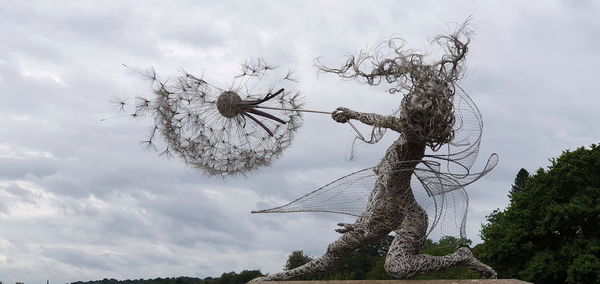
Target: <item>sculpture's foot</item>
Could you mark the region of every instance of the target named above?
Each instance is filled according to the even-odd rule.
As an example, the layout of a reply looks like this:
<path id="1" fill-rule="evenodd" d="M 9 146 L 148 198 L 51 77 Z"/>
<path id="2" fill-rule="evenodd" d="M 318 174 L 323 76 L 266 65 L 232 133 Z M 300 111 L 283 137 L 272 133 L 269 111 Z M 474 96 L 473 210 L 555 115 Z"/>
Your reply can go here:
<path id="1" fill-rule="evenodd" d="M 249 283 L 254 283 L 264 281 L 270 281 L 270 279 L 268 279 L 268 276 L 263 276 L 265 277 L 258 277 L 253 279 L 248 282 Z"/>
<path id="2" fill-rule="evenodd" d="M 490 279 L 497 279 L 497 273 L 490 267 L 484 264 L 474 257 L 471 251 L 467 248 L 462 247 L 457 250 L 456 254 L 460 255 L 463 260 L 460 263 L 468 268 L 473 270 L 477 272 L 484 277 Z"/>

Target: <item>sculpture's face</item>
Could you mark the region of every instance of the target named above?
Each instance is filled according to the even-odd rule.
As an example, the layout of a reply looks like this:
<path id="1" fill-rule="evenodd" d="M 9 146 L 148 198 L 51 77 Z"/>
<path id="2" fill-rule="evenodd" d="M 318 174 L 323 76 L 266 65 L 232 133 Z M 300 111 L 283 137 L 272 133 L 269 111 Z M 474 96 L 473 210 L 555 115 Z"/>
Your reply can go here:
<path id="1" fill-rule="evenodd" d="M 432 146 L 447 143 L 452 139 L 454 122 L 453 92 L 445 81 L 438 78 L 433 77 L 418 85 L 415 85 L 413 90 L 403 98 L 401 108 L 401 116 L 403 123 L 403 129 L 406 129 L 405 135 L 424 141 Z"/>

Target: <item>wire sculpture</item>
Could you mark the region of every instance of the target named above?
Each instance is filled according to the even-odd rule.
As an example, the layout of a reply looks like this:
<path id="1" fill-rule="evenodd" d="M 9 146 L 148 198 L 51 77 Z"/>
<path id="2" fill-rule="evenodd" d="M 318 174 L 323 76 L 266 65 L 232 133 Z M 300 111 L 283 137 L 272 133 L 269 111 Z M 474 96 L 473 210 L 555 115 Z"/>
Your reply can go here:
<path id="1" fill-rule="evenodd" d="M 141 97 L 136 98 L 135 110 L 131 117 L 150 116 L 155 120 L 147 140 L 143 142 L 149 149 L 156 149 L 155 142 L 158 133 L 167 145 L 159 155 L 168 157 L 177 156 L 183 159 L 191 167 L 200 169 L 209 175 L 217 175 L 221 176 L 243 174 L 261 167 L 267 166 L 291 144 L 294 134 L 302 124 L 300 93 L 287 90 L 281 86 L 295 81 L 291 70 L 262 90 L 261 83 L 271 78 L 271 73 L 277 68 L 259 59 L 242 63 L 242 74 L 235 77 L 232 86 L 227 89 L 217 87 L 200 78 L 186 72 L 171 82 L 159 80 L 154 70 L 139 73 L 152 82 L 154 96 L 150 99 Z M 261 110 L 261 108 L 276 110 L 279 116 Z M 123 108 L 125 104 L 124 99 L 118 103 L 118 108 Z"/>
<path id="2" fill-rule="evenodd" d="M 290 71 L 265 88 L 259 86 L 276 68 L 260 60 L 251 60 L 242 65 L 242 75 L 236 76 L 230 88 L 219 88 L 185 71 L 171 83 L 159 80 L 153 70 L 142 74 L 152 82 L 154 96 L 150 99 L 137 97 L 132 117 L 151 116 L 155 122 L 145 143 L 149 149 L 155 149 L 155 138 L 161 135 L 166 145 L 160 156 L 179 156 L 189 165 L 211 175 L 225 176 L 245 173 L 270 164 L 291 143 L 294 134 L 301 125 L 301 112 L 329 113 L 336 122 L 350 125 L 359 135 L 355 139 L 376 144 L 389 129 L 399 133 L 399 138 L 390 146 L 378 166 L 361 170 L 338 179 L 285 205 L 252 213 L 328 212 L 352 215 L 358 217 L 353 224 L 338 223 L 341 237 L 329 245 L 325 254 L 300 267 L 253 280 L 286 280 L 326 271 L 338 264 L 352 251 L 379 240 L 392 232 L 396 234 L 387 254 L 384 267 L 387 273 L 396 278 L 407 278 L 414 275 L 442 270 L 454 266 L 465 266 L 489 278 L 496 278 L 496 271 L 476 259 L 468 248 L 461 247 L 451 254 L 443 256 L 419 254 L 427 237 L 459 236 L 458 240 L 464 239 L 468 197 L 465 187 L 475 182 L 494 168 L 498 161 L 497 154 L 491 155 L 481 172 L 471 172 L 478 155 L 483 126 L 480 113 L 475 104 L 458 84 L 464 73 L 464 66 L 471 34 L 467 21 L 452 34 L 436 36 L 434 41 L 445 49 L 441 60 L 428 63 L 423 54 L 405 48 L 403 39 L 393 38 L 383 43 L 370 52 L 361 52 L 357 57 L 351 56 L 341 68 L 332 68 L 316 62 L 320 71 L 374 86 L 386 83 L 390 94 L 400 93 L 402 97 L 399 110 L 392 115 L 363 113 L 341 107 L 332 112 L 305 110 L 301 108 L 299 93 L 290 91 L 282 86 L 294 80 Z M 373 127 L 368 139 L 355 128 L 350 120 L 356 120 Z M 120 110 L 126 107 L 125 99 L 113 102 Z M 278 111 L 279 116 L 264 110 Z"/>
<path id="3" fill-rule="evenodd" d="M 357 120 L 374 128 L 370 139 L 357 138 L 370 143 L 377 143 L 387 128 L 401 135 L 389 148 L 381 162 L 375 167 L 362 170 L 343 177 L 285 205 L 265 210 L 254 211 L 254 213 L 313 212 L 330 212 L 358 216 L 353 224 L 338 223 L 341 237 L 329 245 L 325 254 L 300 267 L 252 280 L 254 281 L 286 280 L 327 271 L 338 264 L 352 251 L 377 241 L 392 232 L 396 233 L 387 255 L 384 267 L 387 273 L 396 278 L 407 278 L 414 275 L 442 270 L 454 266 L 465 266 L 488 278 L 496 278 L 496 272 L 475 258 L 467 247 L 458 248 L 456 252 L 443 256 L 433 256 L 419 253 L 426 239 L 436 232 L 440 235 L 454 235 L 464 238 L 468 198 L 465 187 L 479 179 L 493 169 L 497 163 L 497 154 L 492 154 L 481 172 L 470 172 L 478 155 L 483 125 L 479 111 L 474 103 L 458 84 L 462 76 L 471 33 L 466 22 L 452 34 L 436 36 L 435 41 L 446 50 L 441 59 L 430 64 L 424 61 L 424 55 L 405 49 L 402 39 L 394 38 L 377 47 L 373 52 L 362 52 L 356 57 L 351 56 L 342 68 L 332 68 L 318 64 L 321 71 L 375 86 L 383 82 L 390 84 L 389 93 L 399 93 L 403 95 L 398 116 L 387 116 L 371 113 L 363 113 L 340 107 L 331 115 L 335 121 L 341 123 Z M 450 232 L 443 225 L 454 228 Z"/>

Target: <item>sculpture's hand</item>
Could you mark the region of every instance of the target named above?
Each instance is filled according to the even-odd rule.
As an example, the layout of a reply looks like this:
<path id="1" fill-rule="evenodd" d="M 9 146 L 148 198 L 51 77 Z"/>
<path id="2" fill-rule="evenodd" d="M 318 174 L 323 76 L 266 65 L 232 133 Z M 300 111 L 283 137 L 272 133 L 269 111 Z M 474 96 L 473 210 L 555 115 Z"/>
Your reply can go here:
<path id="1" fill-rule="evenodd" d="M 337 232 L 342 234 L 348 232 L 355 230 L 355 224 L 341 223 L 336 224 L 341 227 L 343 228 L 335 229 L 336 233 Z"/>
<path id="2" fill-rule="evenodd" d="M 352 113 L 354 113 L 355 112 L 347 108 L 342 107 L 338 107 L 332 114 L 332 118 L 337 122 L 342 123 L 347 123 L 352 117 Z"/>

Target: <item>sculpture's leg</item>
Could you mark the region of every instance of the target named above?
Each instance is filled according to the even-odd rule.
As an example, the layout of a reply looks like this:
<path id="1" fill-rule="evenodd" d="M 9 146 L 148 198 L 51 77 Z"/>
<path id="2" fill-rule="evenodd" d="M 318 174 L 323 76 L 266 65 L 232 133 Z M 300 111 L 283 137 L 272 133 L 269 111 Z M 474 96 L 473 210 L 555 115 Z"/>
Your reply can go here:
<path id="1" fill-rule="evenodd" d="M 311 275 L 327 271 L 336 265 L 350 253 L 361 247 L 373 242 L 388 234 L 390 231 L 383 231 L 379 232 L 370 230 L 366 230 L 362 228 L 364 226 L 356 225 L 353 229 L 344 233 L 340 238 L 329 245 L 325 254 L 299 267 L 252 280 L 251 282 L 262 281 L 287 280 L 297 278 L 302 276 Z"/>
<path id="2" fill-rule="evenodd" d="M 404 221 L 401 228 L 396 231 L 397 234 L 393 241 L 387 254 L 384 268 L 388 274 L 396 278 L 405 279 L 414 275 L 439 271 L 447 269 L 454 266 L 465 266 L 476 271 L 486 278 L 496 278 L 496 273 L 493 269 L 477 260 L 472 254 L 468 248 L 460 248 L 455 252 L 451 254 L 443 256 L 435 256 L 418 254 L 423 244 L 427 228 L 427 216 L 425 211 L 418 205 L 411 210 L 407 210 Z"/>

